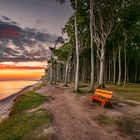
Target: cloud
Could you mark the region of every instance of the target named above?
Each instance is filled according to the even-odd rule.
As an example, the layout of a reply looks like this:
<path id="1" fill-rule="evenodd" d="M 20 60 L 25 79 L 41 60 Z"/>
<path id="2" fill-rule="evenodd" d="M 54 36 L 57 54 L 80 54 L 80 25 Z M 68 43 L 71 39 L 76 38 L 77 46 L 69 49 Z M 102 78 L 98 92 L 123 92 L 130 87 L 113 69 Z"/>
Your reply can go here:
<path id="1" fill-rule="evenodd" d="M 3 15 L 1 16 L 3 20 L 12 21 L 9 17 Z"/>
<path id="2" fill-rule="evenodd" d="M 42 25 L 46 25 L 46 22 L 43 20 L 39 19 L 34 22 L 37 24 Z"/>
<path id="3" fill-rule="evenodd" d="M 44 67 L 38 66 L 22 66 L 10 65 L 4 64 L 0 64 L 0 70 L 7 70 L 5 69 L 10 70 L 14 69 L 23 70 L 35 70 L 44 69 Z"/>

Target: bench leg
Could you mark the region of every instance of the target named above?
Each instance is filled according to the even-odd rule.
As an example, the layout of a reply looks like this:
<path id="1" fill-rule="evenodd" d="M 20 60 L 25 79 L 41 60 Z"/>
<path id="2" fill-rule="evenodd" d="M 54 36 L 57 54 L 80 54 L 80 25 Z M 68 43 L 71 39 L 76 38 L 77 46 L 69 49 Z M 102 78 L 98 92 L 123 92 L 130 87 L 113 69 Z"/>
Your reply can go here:
<path id="1" fill-rule="evenodd" d="M 91 102 L 92 103 L 93 103 L 97 100 L 92 99 Z"/>
<path id="2" fill-rule="evenodd" d="M 104 108 L 105 104 L 104 101 L 103 103 L 102 101 L 101 106 L 103 106 Z"/>
<path id="3" fill-rule="evenodd" d="M 112 103 L 110 102 L 106 102 L 104 106 L 104 107 L 109 108 L 107 107 L 112 107 Z"/>

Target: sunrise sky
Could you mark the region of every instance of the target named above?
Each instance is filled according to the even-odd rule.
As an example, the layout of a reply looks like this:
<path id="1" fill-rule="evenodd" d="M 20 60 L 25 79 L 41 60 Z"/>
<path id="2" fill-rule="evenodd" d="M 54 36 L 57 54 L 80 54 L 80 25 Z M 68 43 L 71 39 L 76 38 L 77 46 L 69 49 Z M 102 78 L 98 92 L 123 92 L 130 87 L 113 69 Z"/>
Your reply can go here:
<path id="1" fill-rule="evenodd" d="M 15 62 L 17 63 L 13 62 L 2 62 L 0 65 L 0 80 L 39 80 L 44 74 L 44 68 L 46 68 L 47 64 L 46 60 L 41 62 Z"/>
<path id="2" fill-rule="evenodd" d="M 14 24 L 19 27 L 23 29 L 37 29 L 38 32 L 55 36 L 61 36 L 62 34 L 62 29 L 65 25 L 70 16 L 73 14 L 73 10 L 70 4 L 70 1 L 68 0 L 63 4 L 62 5 L 56 0 L 0 0 L 0 21 L 7 23 L 8 22 Z M 44 47 L 44 51 L 46 49 L 43 45 L 44 42 L 35 42 L 39 45 L 34 44 L 34 40 L 32 39 L 25 42 L 22 42 L 22 46 L 21 47 L 18 43 L 16 47 L 15 44 L 6 46 L 7 39 L 5 42 L 4 37 L 0 39 L 0 80 L 27 80 L 40 79 L 44 74 L 44 69 L 46 68 L 47 64 L 47 58 L 46 61 L 41 62 L 34 60 L 35 57 L 40 57 L 37 55 L 42 53 L 38 50 Z M 29 61 L 32 59 L 28 59 L 28 54 L 31 58 L 32 57 L 34 61 Z M 25 44 L 28 42 L 32 42 L 32 44 Z M 47 42 L 49 46 L 51 42 Z M 48 39 L 49 41 L 49 37 L 52 38 L 49 35 Z M 34 54 L 34 58 L 33 58 L 32 54 Z M 7 61 L 12 61 L 10 62 L 5 62 Z M 20 61 L 24 61 L 25 62 L 20 62 Z M 14 61 L 13 59 L 14 56 Z M 43 60 L 45 59 L 40 59 Z"/>
<path id="3" fill-rule="evenodd" d="M 63 28 L 69 17 L 72 15 L 73 11 L 71 6 L 69 0 L 66 0 L 66 3 L 62 5 L 61 5 L 56 1 L 58 0 L 0 0 L 0 16 L 6 16 L 16 22 L 20 25 L 24 27 L 27 27 L 36 28 L 40 30 L 52 33 L 52 34 L 61 35 L 61 28 Z"/>

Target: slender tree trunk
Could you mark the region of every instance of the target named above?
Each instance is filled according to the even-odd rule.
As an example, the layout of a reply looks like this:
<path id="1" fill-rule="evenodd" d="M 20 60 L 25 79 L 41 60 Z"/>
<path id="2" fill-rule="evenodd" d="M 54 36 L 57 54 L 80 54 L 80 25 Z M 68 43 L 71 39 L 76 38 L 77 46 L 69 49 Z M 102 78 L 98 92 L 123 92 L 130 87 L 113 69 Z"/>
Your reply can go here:
<path id="1" fill-rule="evenodd" d="M 119 66 L 119 72 L 118 81 L 118 85 L 122 84 L 121 83 L 121 47 L 119 43 L 118 42 L 119 47 L 118 45 L 119 49 L 118 50 L 119 55 L 118 53 Z"/>
<path id="2" fill-rule="evenodd" d="M 104 69 L 105 55 L 105 48 L 106 47 L 102 46 L 101 54 L 100 63 L 100 71 L 99 82 L 99 86 L 100 88 L 104 88 L 105 87 L 104 82 Z"/>
<path id="3" fill-rule="evenodd" d="M 97 81 L 97 85 L 99 85 L 99 80 L 100 72 L 99 74 L 100 69 L 99 66 L 100 68 L 99 63 L 99 59 L 100 58 L 96 57 L 96 69 Z"/>
<path id="4" fill-rule="evenodd" d="M 90 16 L 90 31 L 91 45 L 91 77 L 90 90 L 92 93 L 94 90 L 94 54 L 93 41 L 93 0 L 90 0 L 90 13 L 91 11 Z"/>
<path id="5" fill-rule="evenodd" d="M 114 46 L 113 47 L 113 82 L 114 86 L 116 82 L 116 50 Z"/>
<path id="6" fill-rule="evenodd" d="M 109 57 L 108 64 L 108 82 L 112 81 L 111 80 L 111 62 Z"/>
<path id="7" fill-rule="evenodd" d="M 57 80 L 55 81 L 59 82 L 59 62 L 57 62 Z"/>
<path id="8" fill-rule="evenodd" d="M 124 78 L 124 87 L 126 85 L 127 71 L 127 58 L 125 57 L 127 57 L 126 53 L 126 49 L 127 37 L 127 33 L 125 33 L 125 38 L 124 51 L 124 57 L 125 65 Z"/>
<path id="9" fill-rule="evenodd" d="M 83 84 L 85 82 L 85 78 L 86 70 L 86 59 L 84 57 L 83 63 L 82 74 L 82 78 Z"/>
<path id="10" fill-rule="evenodd" d="M 126 53 L 126 44 L 124 47 L 124 57 L 125 65 L 124 78 L 124 87 L 126 85 L 126 81 L 127 71 L 127 66 Z"/>
<path id="11" fill-rule="evenodd" d="M 104 66 L 104 83 L 108 81 L 108 78 L 107 80 L 108 77 L 107 78 L 108 75 L 108 66 L 106 61 L 105 59 Z"/>
<path id="12" fill-rule="evenodd" d="M 71 57 L 69 54 L 68 57 L 66 64 L 65 73 L 65 84 L 63 85 L 67 86 L 68 81 L 68 77 L 69 65 Z"/>
<path id="13" fill-rule="evenodd" d="M 76 47 L 76 67 L 75 80 L 75 92 L 78 92 L 79 90 L 79 50 L 78 39 L 78 35 L 77 22 L 77 0 L 75 0 L 75 33 Z"/>
<path id="14" fill-rule="evenodd" d="M 129 82 L 129 64 L 130 66 L 129 61 L 130 61 L 128 56 L 127 65 L 127 80 L 126 78 L 127 82 L 128 84 Z"/>
<path id="15" fill-rule="evenodd" d="M 72 76 L 72 81 L 74 82 L 75 81 L 75 77 L 76 67 L 76 56 L 74 56 L 73 63 Z"/>
<path id="16" fill-rule="evenodd" d="M 71 79 L 70 75 L 71 77 L 71 68 L 72 70 L 71 65 L 72 65 L 70 60 L 69 64 L 68 75 L 68 81 L 69 83 Z"/>
<path id="17" fill-rule="evenodd" d="M 138 72 L 137 68 L 138 68 L 137 64 L 137 60 L 135 60 L 135 83 L 137 83 L 137 72 L 138 74 L 137 70 Z"/>
<path id="18" fill-rule="evenodd" d="M 53 84 L 53 72 L 52 59 L 52 49 L 51 51 L 51 58 L 50 62 L 51 60 L 50 69 L 50 84 Z"/>

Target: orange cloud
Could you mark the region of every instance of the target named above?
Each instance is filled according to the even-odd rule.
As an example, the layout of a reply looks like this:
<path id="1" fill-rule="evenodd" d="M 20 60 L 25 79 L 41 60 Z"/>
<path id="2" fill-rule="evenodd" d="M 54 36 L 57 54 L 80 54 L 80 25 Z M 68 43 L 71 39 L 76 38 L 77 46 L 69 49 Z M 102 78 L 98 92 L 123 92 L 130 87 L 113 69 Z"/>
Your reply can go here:
<path id="1" fill-rule="evenodd" d="M 43 69 L 37 70 L 18 70 L 14 69 L 16 70 L 0 70 L 0 80 L 11 80 L 9 79 L 16 80 L 20 80 L 18 79 L 26 80 L 37 79 L 35 80 L 42 78 L 40 77 L 44 75 L 44 70 Z"/>
<path id="2" fill-rule="evenodd" d="M 0 64 L 0 70 L 5 70 L 10 69 L 11 70 L 15 69 L 22 70 L 35 70 L 44 69 L 44 67 L 38 66 L 22 66 L 10 65 L 4 64 Z"/>

